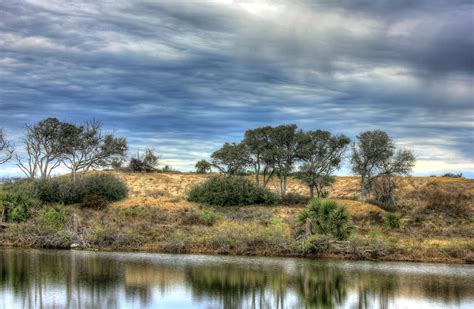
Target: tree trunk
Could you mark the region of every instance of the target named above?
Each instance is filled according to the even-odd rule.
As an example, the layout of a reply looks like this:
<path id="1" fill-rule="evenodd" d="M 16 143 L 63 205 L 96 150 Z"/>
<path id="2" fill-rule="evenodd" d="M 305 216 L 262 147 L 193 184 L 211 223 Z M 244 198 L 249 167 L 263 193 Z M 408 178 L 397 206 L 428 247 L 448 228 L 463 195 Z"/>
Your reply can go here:
<path id="1" fill-rule="evenodd" d="M 279 181 L 279 189 L 280 197 L 283 197 L 283 180 L 281 175 L 280 174 Z"/>
<path id="2" fill-rule="evenodd" d="M 283 189 L 283 195 L 286 195 L 287 179 L 287 175 L 285 174 L 284 174 L 284 178 Z"/>
<path id="3" fill-rule="evenodd" d="M 258 187 L 259 185 L 259 180 L 260 168 L 260 164 L 257 159 L 256 177 L 256 183 Z"/>
<path id="4" fill-rule="evenodd" d="M 362 177 L 361 182 L 361 201 L 365 203 L 367 199 L 368 193 L 368 186 L 367 181 L 365 177 Z"/>
<path id="5" fill-rule="evenodd" d="M 314 186 L 310 185 L 309 186 L 310 194 L 310 198 L 313 199 L 314 197 Z"/>
<path id="6" fill-rule="evenodd" d="M 7 220 L 7 210 L 5 207 L 2 211 L 1 217 L 0 218 L 0 222 L 6 222 Z"/>

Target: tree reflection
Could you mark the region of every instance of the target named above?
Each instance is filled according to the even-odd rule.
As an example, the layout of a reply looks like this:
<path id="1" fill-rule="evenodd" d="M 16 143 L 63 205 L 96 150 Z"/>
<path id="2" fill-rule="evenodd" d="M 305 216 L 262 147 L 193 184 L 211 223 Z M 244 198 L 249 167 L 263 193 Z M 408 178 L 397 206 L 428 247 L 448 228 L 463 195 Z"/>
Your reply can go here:
<path id="1" fill-rule="evenodd" d="M 440 275 L 431 271 L 412 273 L 380 268 L 374 263 L 371 268 L 362 267 L 356 262 L 340 263 L 298 259 L 267 260 L 263 259 L 258 261 L 231 258 L 221 261 L 215 257 L 204 263 L 182 257 L 182 263 L 175 264 L 181 257 L 152 255 L 145 259 L 134 258 L 133 255 L 45 250 L 15 250 L 0 250 L 0 305 L 3 299 L 13 299 L 15 305 L 26 307 L 40 307 L 100 308 L 127 307 L 120 300 L 131 306 L 154 307 L 177 292 L 185 297 L 183 304 L 202 302 L 228 308 L 279 308 L 290 307 L 323 308 L 340 307 L 363 308 L 386 308 L 395 300 L 401 297 L 415 301 L 420 300 L 440 301 L 446 304 L 460 305 L 466 299 L 474 299 L 473 281 L 472 277 L 445 273 Z"/>
<path id="2" fill-rule="evenodd" d="M 331 308 L 343 303 L 347 294 L 347 281 L 341 271 L 335 269 L 321 268 L 315 268 L 305 264 L 300 271 L 297 278 L 295 278 L 298 295 L 306 308 Z"/>
<path id="3" fill-rule="evenodd" d="M 218 300 L 222 307 L 229 308 L 283 308 L 284 301 L 288 283 L 288 275 L 282 267 L 273 267 L 269 273 L 268 269 L 260 268 L 250 268 L 228 264 L 229 265 L 209 266 L 187 267 L 185 271 L 185 278 L 192 288 L 193 295 L 198 299 L 209 298 Z"/>

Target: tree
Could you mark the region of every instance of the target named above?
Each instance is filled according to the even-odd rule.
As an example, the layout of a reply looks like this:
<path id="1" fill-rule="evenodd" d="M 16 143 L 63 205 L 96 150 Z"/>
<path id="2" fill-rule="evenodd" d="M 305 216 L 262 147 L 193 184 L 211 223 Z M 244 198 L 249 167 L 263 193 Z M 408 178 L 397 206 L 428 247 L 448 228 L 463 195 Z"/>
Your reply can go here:
<path id="1" fill-rule="evenodd" d="M 91 169 L 99 168 L 108 166 L 124 160 L 128 149 L 126 138 L 117 138 L 110 134 L 102 135 L 102 123 L 96 120 L 92 120 L 78 127 L 73 125 L 64 126 L 65 146 L 64 163 L 66 167 L 70 169 L 74 181 L 75 181 L 77 172 L 80 171 L 86 172 Z"/>
<path id="2" fill-rule="evenodd" d="M 357 142 L 352 147 L 352 156 L 351 161 L 352 165 L 352 169 L 354 173 L 361 176 L 361 196 L 363 201 L 365 201 L 372 188 L 375 180 L 379 177 L 383 176 L 406 175 L 410 173 L 415 163 L 415 156 L 411 151 L 405 150 L 401 150 L 395 151 L 395 147 L 392 138 L 386 132 L 379 130 L 362 132 L 357 138 Z"/>
<path id="3" fill-rule="evenodd" d="M 274 163 L 273 156 L 271 152 L 270 135 L 273 128 L 268 126 L 245 131 L 244 141 L 243 142 L 247 147 L 249 155 L 249 165 L 253 166 L 257 185 L 260 185 L 260 174 L 263 173 L 263 186 L 265 187 L 273 174 L 274 168 L 273 170 Z"/>
<path id="4" fill-rule="evenodd" d="M 223 147 L 211 154 L 211 162 L 212 166 L 218 169 L 222 173 L 228 175 L 237 175 L 243 173 L 245 169 L 249 164 L 250 160 L 250 156 L 246 146 L 242 143 L 237 144 L 235 143 L 225 143 Z"/>
<path id="5" fill-rule="evenodd" d="M 299 143 L 297 153 L 298 158 L 304 163 L 300 166 L 300 172 L 297 177 L 307 184 L 310 190 L 310 197 L 314 198 L 314 189 L 316 189 L 317 197 L 320 198 L 325 187 L 333 183 L 335 179 L 330 175 L 340 167 L 343 155 L 350 143 L 350 139 L 343 135 L 332 136 L 329 131 L 316 130 L 299 134 Z"/>
<path id="6" fill-rule="evenodd" d="M 158 169 L 159 157 L 152 149 L 148 148 L 147 147 L 143 156 L 139 153 L 134 157 L 132 157 L 129 164 L 129 168 L 131 171 L 138 172 L 152 172 L 157 170 Z"/>
<path id="7" fill-rule="evenodd" d="M 287 178 L 288 174 L 290 173 L 297 158 L 298 141 L 299 141 L 298 135 L 302 132 L 297 130 L 297 126 L 293 124 L 291 125 L 281 125 L 272 129 L 270 133 L 270 144 L 268 149 L 265 154 L 266 158 L 271 158 L 272 163 L 274 166 L 279 177 L 280 182 L 279 189 L 280 196 L 284 196 L 286 194 Z"/>
<path id="8" fill-rule="evenodd" d="M 26 131 L 24 139 L 26 155 L 26 159 L 22 159 L 17 154 L 17 166 L 30 178 L 35 178 L 38 173 L 42 179 L 51 177 L 51 172 L 61 164 L 64 156 L 66 139 L 65 132 L 65 128 L 68 124 L 61 122 L 55 118 L 48 118 L 33 126 L 26 126 Z"/>
<path id="9" fill-rule="evenodd" d="M 2 129 L 0 127 L 0 164 L 6 163 L 8 161 L 13 157 L 14 152 L 14 148 L 12 144 L 6 140 L 5 134 L 4 133 Z"/>
<path id="10" fill-rule="evenodd" d="M 201 174 L 205 174 L 211 171 L 211 165 L 208 161 L 204 160 L 199 160 L 201 161 L 197 161 L 195 165 L 196 171 L 196 173 Z"/>

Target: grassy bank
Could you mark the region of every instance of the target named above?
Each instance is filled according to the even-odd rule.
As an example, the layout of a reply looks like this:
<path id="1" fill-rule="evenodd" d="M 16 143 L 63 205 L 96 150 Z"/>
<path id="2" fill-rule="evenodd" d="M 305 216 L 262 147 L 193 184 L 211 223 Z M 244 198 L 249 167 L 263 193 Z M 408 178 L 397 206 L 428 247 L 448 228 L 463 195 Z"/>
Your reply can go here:
<path id="1" fill-rule="evenodd" d="M 309 248 L 304 242 L 296 240 L 296 232 L 298 228 L 298 215 L 307 204 L 295 204 L 270 206 L 208 207 L 186 201 L 186 193 L 192 185 L 203 181 L 208 177 L 191 174 L 117 174 L 129 187 L 129 197 L 100 210 L 88 209 L 78 205 L 56 206 L 60 211 L 48 211 L 52 206 L 45 206 L 35 209 L 29 220 L 21 223 L 12 223 L 0 231 L 0 246 L 59 248 L 69 248 L 73 243 L 82 248 L 105 250 L 137 250 L 161 252 L 277 256 L 299 256 L 386 260 L 458 263 L 472 263 L 474 259 L 474 222 L 472 214 L 473 181 L 462 179 L 422 178 L 418 177 L 398 179 L 403 185 L 399 197 L 400 206 L 395 212 L 389 212 L 377 206 L 356 201 L 357 179 L 352 177 L 339 177 L 330 192 L 330 196 L 347 209 L 352 219 L 354 231 L 349 239 L 344 241 L 332 241 L 322 238 Z M 426 201 L 430 198 L 447 199 L 446 194 L 451 194 L 457 189 L 463 197 L 456 195 L 450 197 L 461 204 L 461 211 L 445 201 L 445 206 L 437 208 Z M 289 192 L 305 194 L 307 189 L 294 179 L 289 182 Z M 395 223 L 389 218 L 399 216 Z M 438 190 L 436 194 L 426 190 Z"/>

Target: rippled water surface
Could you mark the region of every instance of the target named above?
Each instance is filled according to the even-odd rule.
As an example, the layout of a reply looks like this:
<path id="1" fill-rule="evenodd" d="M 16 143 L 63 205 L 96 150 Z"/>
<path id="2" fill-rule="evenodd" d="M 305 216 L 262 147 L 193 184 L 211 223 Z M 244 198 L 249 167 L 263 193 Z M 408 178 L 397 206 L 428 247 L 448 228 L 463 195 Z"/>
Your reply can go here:
<path id="1" fill-rule="evenodd" d="M 261 258 L 139 253 L 114 253 L 73 251 L 0 249 L 0 308 L 40 307 L 49 308 L 266 308 L 328 308 L 332 307 L 357 308 L 474 308 L 474 266 L 463 265 L 329 261 L 282 258 Z"/>

